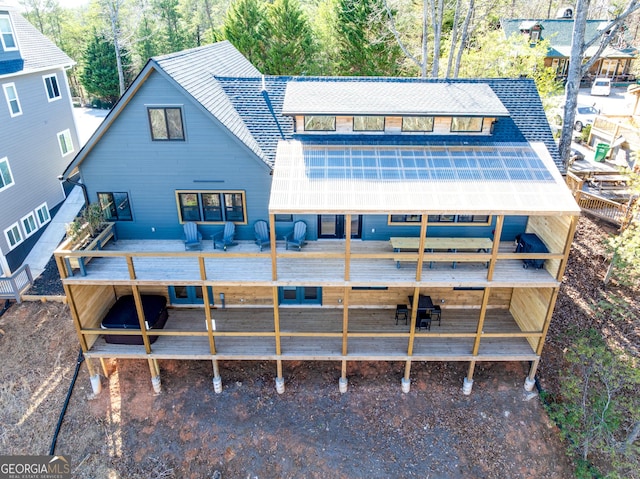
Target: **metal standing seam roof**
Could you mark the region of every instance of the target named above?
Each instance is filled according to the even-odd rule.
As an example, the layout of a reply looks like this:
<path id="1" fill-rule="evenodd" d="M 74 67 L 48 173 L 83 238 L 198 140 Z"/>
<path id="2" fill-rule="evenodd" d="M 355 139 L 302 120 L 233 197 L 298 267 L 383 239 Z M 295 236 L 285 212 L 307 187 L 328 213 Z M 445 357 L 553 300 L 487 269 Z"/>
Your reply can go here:
<path id="1" fill-rule="evenodd" d="M 40 71 L 49 68 L 55 68 L 70 67 L 77 63 L 67 55 L 51 41 L 26 20 L 18 11 L 10 7 L 0 7 L 1 10 L 6 11 L 10 14 L 21 56 L 24 61 L 23 67 L 21 71 L 15 73 L 27 73 L 31 71 Z"/>
<path id="2" fill-rule="evenodd" d="M 273 178 L 269 208 L 270 213 L 302 214 L 312 212 L 366 214 L 445 214 L 449 213 L 488 214 L 568 214 L 577 215 L 580 211 L 543 143 L 529 144 L 525 143 L 466 146 L 376 147 L 356 146 L 328 147 L 308 144 L 295 140 L 279 142 Z"/>
<path id="3" fill-rule="evenodd" d="M 350 82 L 307 81 L 305 82 L 292 82 L 287 85 L 282 114 L 287 115 L 303 114 L 310 115 L 432 115 L 506 116 L 510 114 L 488 84 L 475 83 L 394 83 L 386 81 Z"/>

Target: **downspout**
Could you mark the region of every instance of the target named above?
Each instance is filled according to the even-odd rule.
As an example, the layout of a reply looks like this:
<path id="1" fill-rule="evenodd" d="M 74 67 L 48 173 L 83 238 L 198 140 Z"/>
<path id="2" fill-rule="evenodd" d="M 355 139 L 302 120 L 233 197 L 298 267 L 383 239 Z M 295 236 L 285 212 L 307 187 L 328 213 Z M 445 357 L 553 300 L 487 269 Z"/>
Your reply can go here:
<path id="1" fill-rule="evenodd" d="M 84 183 L 77 182 L 68 178 L 64 179 L 62 175 L 61 175 L 57 177 L 59 181 L 63 182 L 65 181 L 70 183 L 73 185 L 78 186 L 82 188 L 85 204 L 87 206 L 89 206 L 89 200 L 86 185 L 82 184 Z"/>
<path id="2" fill-rule="evenodd" d="M 281 137 L 284 141 L 285 137 L 273 107 L 266 88 L 265 78 L 262 74 L 262 85 L 261 92 L 267 106 L 275 122 Z"/>

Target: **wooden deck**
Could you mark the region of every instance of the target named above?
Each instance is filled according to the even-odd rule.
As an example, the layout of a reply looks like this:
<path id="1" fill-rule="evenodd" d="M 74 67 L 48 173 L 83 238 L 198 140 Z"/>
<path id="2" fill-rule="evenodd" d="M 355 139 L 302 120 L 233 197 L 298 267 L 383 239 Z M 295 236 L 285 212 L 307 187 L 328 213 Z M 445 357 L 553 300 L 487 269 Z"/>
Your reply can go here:
<path id="1" fill-rule="evenodd" d="M 485 361 L 516 360 L 534 361 L 538 358 L 525 336 L 540 337 L 541 332 L 522 332 L 507 310 L 488 310 L 481 335 L 478 355 L 472 355 L 480 312 L 476 309 L 444 309 L 441 325 L 434 321 L 431 330 L 411 333 L 409 325 L 395 323 L 393 309 L 349 310 L 348 331 L 343 339 L 343 311 L 339 309 L 315 308 L 281 308 L 279 310 L 279 333 L 277 335 L 273 309 L 267 308 L 250 308 L 212 309 L 215 355 L 211 351 L 204 309 L 169 309 L 169 318 L 163 330 L 152 331 L 159 336 L 148 355 L 142 345 L 107 344 L 101 336 L 87 353 L 86 357 L 105 358 L 138 358 L 204 360 L 218 359 L 235 360 L 352 360 Z M 88 334 L 101 334 L 104 330 L 82 330 Z M 276 340 L 280 340 L 281 354 L 277 354 Z M 413 355 L 407 354 L 412 343 Z M 341 353 L 346 343 L 347 355 Z"/>
<path id="2" fill-rule="evenodd" d="M 344 240 L 311 241 L 300 251 L 288 251 L 279 242 L 276 249 L 277 280 L 272 280 L 272 255 L 268 248 L 261 253 L 253 242 L 242 242 L 227 251 L 216 250 L 206 241 L 202 252 L 185 252 L 182 241 L 166 240 L 120 240 L 106 246 L 104 250 L 86 253 L 94 258 L 86 268 L 87 276 L 81 276 L 77 270 L 63 282 L 70 284 L 152 284 L 156 285 L 189 284 L 215 284 L 233 286 L 261 285 L 330 286 L 413 286 L 417 284 L 432 287 L 512 287 L 520 285 L 524 287 L 557 287 L 559 281 L 545 269 L 523 269 L 520 255 L 514 253 L 514 245 L 510 242 L 501 243 L 492 269 L 486 267 L 492 257 L 491 253 L 449 253 L 443 252 L 425 253 L 420 282 L 416 282 L 417 253 L 394 253 L 389 241 L 351 241 L 351 253 L 347 259 Z M 555 252 L 545 256 L 550 259 L 562 259 L 563 253 Z M 349 263 L 348 282 L 345 278 L 345 265 Z M 56 256 L 65 257 L 68 253 L 57 251 Z M 493 273 L 492 280 L 487 279 L 490 269 Z M 401 267 L 397 267 L 397 260 L 402 260 Z"/>

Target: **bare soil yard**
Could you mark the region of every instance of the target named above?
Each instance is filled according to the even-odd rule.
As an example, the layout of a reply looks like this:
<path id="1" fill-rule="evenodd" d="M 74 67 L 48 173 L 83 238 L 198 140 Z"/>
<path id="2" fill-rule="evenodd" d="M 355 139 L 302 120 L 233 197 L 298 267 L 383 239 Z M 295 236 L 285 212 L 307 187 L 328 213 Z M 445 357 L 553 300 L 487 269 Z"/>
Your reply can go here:
<path id="1" fill-rule="evenodd" d="M 403 395 L 400 386 L 404 363 L 348 363 L 349 392 L 338 393 L 339 363 L 285 362 L 286 393 L 279 395 L 275 389 L 275 363 L 266 362 L 221 362 L 223 394 L 213 393 L 211 362 L 160 361 L 163 392 L 154 396 L 147 362 L 140 360 L 108 361 L 109 378 L 103 378 L 103 392 L 93 398 L 86 368 L 83 364 L 57 442 L 56 453 L 69 455 L 76 478 L 210 478 L 219 470 L 224 478 L 466 478 L 572 478 L 572 466 L 555 426 L 551 424 L 537 396 L 522 389 L 528 363 L 478 364 L 472 395 L 464 396 L 460 391 L 468 364 L 418 363 L 412 366 L 411 392 Z M 12 306 L 0 319 L 0 450 L 2 454 L 47 454 L 78 356 L 78 343 L 66 304 L 30 302 Z M 554 328 L 539 372 L 542 386 L 553 391 L 557 382 L 568 321 L 588 321 L 593 287 L 583 269 L 592 263 L 587 242 L 602 234 L 600 226 L 583 218 L 577 237 L 578 243 L 558 305 Z"/>

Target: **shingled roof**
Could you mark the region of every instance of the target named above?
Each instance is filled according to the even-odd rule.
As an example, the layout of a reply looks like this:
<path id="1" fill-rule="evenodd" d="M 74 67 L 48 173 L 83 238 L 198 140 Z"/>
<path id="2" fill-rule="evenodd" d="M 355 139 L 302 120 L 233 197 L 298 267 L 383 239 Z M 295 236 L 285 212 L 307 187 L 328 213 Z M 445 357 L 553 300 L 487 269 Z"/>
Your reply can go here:
<path id="1" fill-rule="evenodd" d="M 8 12 L 11 18 L 20 53 L 24 63 L 19 72 L 26 73 L 33 71 L 39 71 L 52 68 L 63 68 L 70 67 L 76 63 L 50 40 L 42 34 L 21 15 L 16 9 L 9 7 L 0 7 L 0 12 Z"/>

